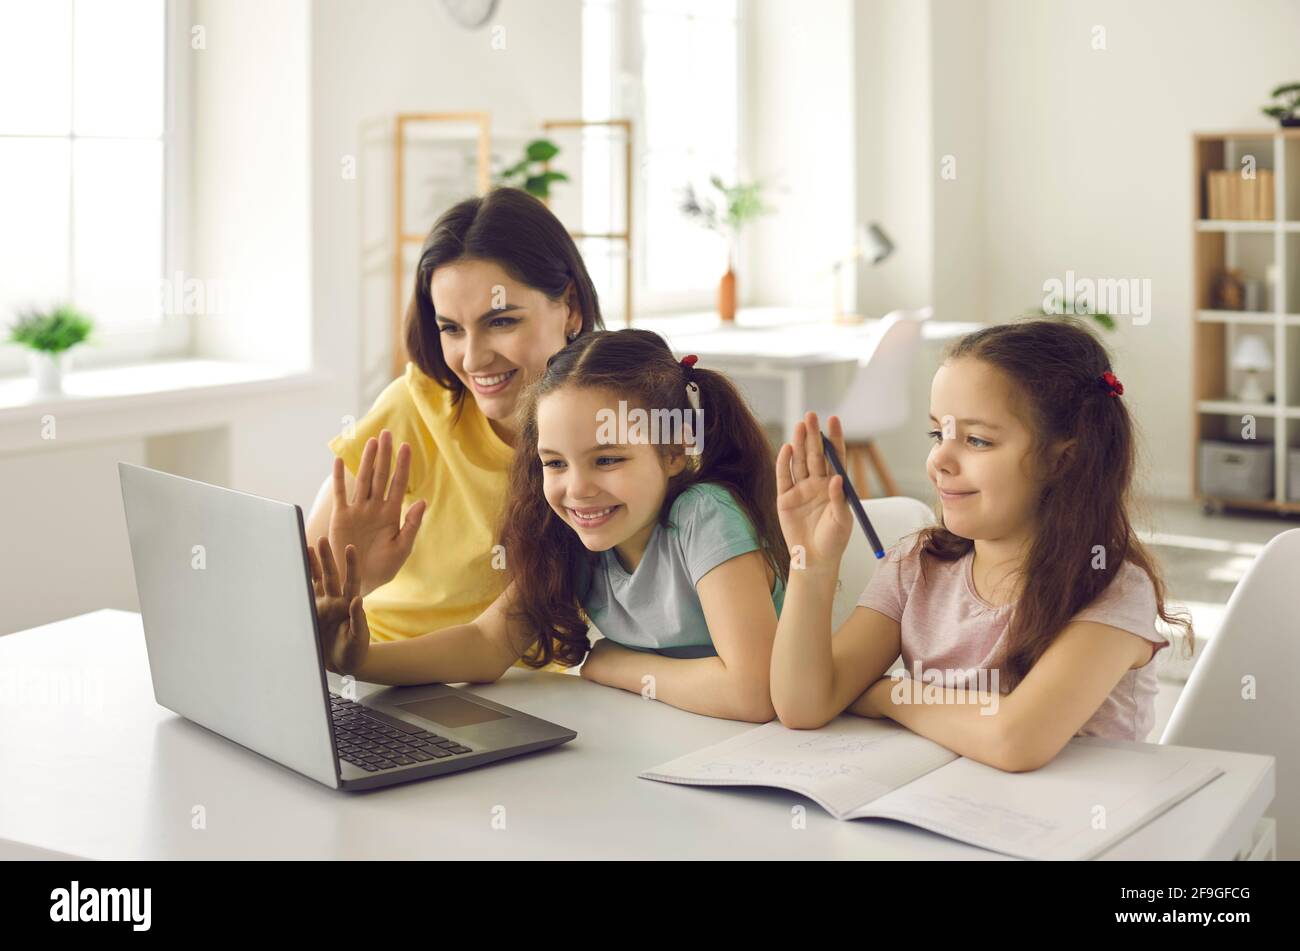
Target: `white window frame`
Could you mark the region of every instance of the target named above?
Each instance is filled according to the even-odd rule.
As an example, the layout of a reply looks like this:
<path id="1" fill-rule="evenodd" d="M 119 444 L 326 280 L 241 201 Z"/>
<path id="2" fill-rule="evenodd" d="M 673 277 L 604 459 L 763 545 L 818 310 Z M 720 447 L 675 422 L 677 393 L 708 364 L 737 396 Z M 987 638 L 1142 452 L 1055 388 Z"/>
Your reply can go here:
<path id="1" fill-rule="evenodd" d="M 607 0 L 614 10 L 614 32 L 618 39 L 612 59 L 610 101 L 614 104 L 615 118 L 628 117 L 633 121 L 634 147 L 634 169 L 640 168 L 648 153 L 640 56 L 629 51 L 639 50 L 642 40 L 641 0 Z M 712 309 L 716 306 L 717 284 L 682 292 L 652 292 L 647 283 L 646 266 L 648 237 L 645 188 L 634 181 L 633 194 L 633 305 L 636 315 L 641 316 Z M 722 170 L 723 177 L 734 179 L 746 165 L 744 150 L 747 144 L 745 19 L 747 15 L 745 0 L 738 0 L 736 14 L 736 169 Z M 739 270 L 743 265 L 746 241 L 741 240 L 735 248 L 735 267 Z M 625 75 L 633 77 L 628 89 L 621 88 L 620 78 Z M 718 278 L 722 277 L 724 256 L 720 250 Z M 611 118 L 607 116 L 587 115 L 584 103 L 584 117 L 591 119 Z"/>
<path id="2" fill-rule="evenodd" d="M 164 0 L 164 97 L 162 230 L 162 257 L 158 279 L 173 278 L 188 258 L 190 239 L 188 206 L 192 128 L 190 113 L 192 74 L 190 59 L 190 32 L 192 24 L 192 0 Z M 189 315 L 162 313 L 159 325 L 143 329 L 93 330 L 94 345 L 83 345 L 74 350 L 73 367 L 108 367 L 191 355 L 193 322 Z M 0 338 L 0 377 L 27 374 L 26 349 L 7 343 L 7 330 Z M 79 138 L 71 128 L 67 134 L 58 136 L 13 134 L 6 139 L 62 138 L 74 143 Z M 70 215 L 74 198 L 69 193 Z M 69 167 L 69 190 L 73 186 Z M 6 314 L 5 327 L 12 318 Z M 76 239 L 70 231 L 69 243 Z"/>

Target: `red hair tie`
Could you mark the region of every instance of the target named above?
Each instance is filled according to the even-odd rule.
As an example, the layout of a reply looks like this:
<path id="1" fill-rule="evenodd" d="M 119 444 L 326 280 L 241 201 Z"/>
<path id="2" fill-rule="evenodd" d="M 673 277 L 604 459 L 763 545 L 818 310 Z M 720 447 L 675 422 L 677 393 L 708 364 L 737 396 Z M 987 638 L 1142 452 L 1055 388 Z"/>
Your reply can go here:
<path id="1" fill-rule="evenodd" d="M 1111 397 L 1117 397 L 1123 394 L 1124 390 L 1123 385 L 1113 373 L 1108 370 L 1103 373 L 1099 378 L 1100 381 L 1107 390 Z"/>
<path id="2" fill-rule="evenodd" d="M 700 412 L 700 386 L 694 382 L 693 368 L 698 361 L 697 355 L 690 354 L 683 357 L 679 362 L 682 367 L 687 381 L 685 388 L 688 402 L 694 411 Z M 700 448 L 696 443 L 696 453 Z"/>

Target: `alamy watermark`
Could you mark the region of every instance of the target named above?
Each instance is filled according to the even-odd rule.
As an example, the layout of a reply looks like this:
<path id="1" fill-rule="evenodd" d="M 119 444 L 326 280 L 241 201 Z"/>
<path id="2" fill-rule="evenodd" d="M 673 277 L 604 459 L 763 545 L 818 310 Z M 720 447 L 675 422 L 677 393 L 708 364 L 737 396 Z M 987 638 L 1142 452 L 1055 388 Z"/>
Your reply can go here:
<path id="1" fill-rule="evenodd" d="M 643 444 L 682 445 L 687 456 L 695 456 L 703 452 L 703 409 L 647 409 L 636 407 L 629 410 L 627 400 L 620 400 L 617 409 L 603 408 L 597 411 L 597 443 L 623 445 Z"/>
<path id="2" fill-rule="evenodd" d="M 130 923 L 133 931 L 148 931 L 151 926 L 151 887 L 83 888 L 78 880 L 72 880 L 69 888 L 57 888 L 51 891 L 50 921 L 72 923 L 83 922 L 115 922 Z"/>
<path id="3" fill-rule="evenodd" d="M 1044 313 L 1058 315 L 1068 314 L 1083 315 L 1105 314 L 1114 317 L 1132 317 L 1134 326 L 1143 326 L 1151 321 L 1151 280 L 1147 278 L 1076 278 L 1074 270 L 1067 270 L 1064 282 L 1058 278 L 1050 278 L 1044 281 L 1042 287 L 1044 294 L 1042 309 Z"/>
<path id="4" fill-rule="evenodd" d="M 998 668 L 923 668 L 920 660 L 914 660 L 910 674 L 904 669 L 892 670 L 889 675 L 893 683 L 890 696 L 894 704 L 968 704 L 981 706 L 980 716 L 996 715 L 1000 700 L 999 684 L 1000 672 Z"/>

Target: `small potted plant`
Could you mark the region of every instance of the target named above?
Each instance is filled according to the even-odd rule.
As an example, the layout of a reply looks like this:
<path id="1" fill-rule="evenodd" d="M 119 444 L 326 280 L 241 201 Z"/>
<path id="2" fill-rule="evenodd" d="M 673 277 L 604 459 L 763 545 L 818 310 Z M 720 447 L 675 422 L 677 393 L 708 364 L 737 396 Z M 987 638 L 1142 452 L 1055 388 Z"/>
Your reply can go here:
<path id="1" fill-rule="evenodd" d="M 1037 317 L 1073 315 L 1090 317 L 1094 321 L 1103 329 L 1107 331 L 1115 331 L 1116 323 L 1114 317 L 1103 311 L 1099 311 L 1091 307 L 1079 297 L 1072 304 L 1068 304 L 1064 301 L 1063 296 L 1058 294 L 1052 297 L 1046 306 L 1041 305 L 1037 310 L 1025 312 L 1024 317 Z"/>
<path id="2" fill-rule="evenodd" d="M 29 349 L 29 365 L 37 386 L 36 396 L 54 396 L 62 393 L 62 378 L 67 369 L 70 351 L 88 338 L 93 328 L 93 321 L 87 316 L 67 305 L 60 305 L 49 311 L 31 310 L 22 313 L 11 329 L 9 341 Z"/>
<path id="3" fill-rule="evenodd" d="M 523 159 L 498 173 L 496 184 L 520 188 L 545 202 L 549 201 L 551 183 L 568 181 L 569 177 L 563 172 L 549 170 L 546 165 L 559 154 L 559 147 L 548 139 L 537 139 L 527 143 Z"/>
<path id="4" fill-rule="evenodd" d="M 765 186 L 758 181 L 727 186 L 718 175 L 710 176 L 710 183 L 719 195 L 720 202 L 708 197 L 698 198 L 693 185 L 688 184 L 682 191 L 681 211 L 688 218 L 723 235 L 727 242 L 727 270 L 719 283 L 718 310 L 720 318 L 727 323 L 735 320 L 737 294 L 734 267 L 735 247 L 743 226 L 758 217 L 774 210 L 763 203 L 762 193 Z"/>
<path id="5" fill-rule="evenodd" d="M 1283 127 L 1300 127 L 1300 83 L 1289 83 L 1277 86 L 1271 93 L 1274 100 L 1274 104 L 1262 108 L 1261 112 L 1278 120 Z"/>

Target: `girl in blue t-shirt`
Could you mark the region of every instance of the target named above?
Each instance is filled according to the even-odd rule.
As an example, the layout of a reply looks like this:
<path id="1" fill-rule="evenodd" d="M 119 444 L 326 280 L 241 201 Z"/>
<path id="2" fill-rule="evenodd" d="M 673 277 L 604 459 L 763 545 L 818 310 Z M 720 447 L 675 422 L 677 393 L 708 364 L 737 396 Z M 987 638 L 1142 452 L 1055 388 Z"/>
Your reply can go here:
<path id="1" fill-rule="evenodd" d="M 650 331 L 629 329 L 583 335 L 552 357 L 542 377 L 521 396 L 517 442 L 498 555 L 511 583 L 477 620 L 401 641 L 370 645 L 363 612 L 344 583 L 338 624 L 321 624 L 328 668 L 369 682 L 399 684 L 496 680 L 520 657 L 533 666 L 581 664 L 582 677 L 707 715 L 764 723 L 775 716 L 769 686 L 771 652 L 790 559 L 776 518 L 774 461 L 766 436 L 738 391 L 723 374 L 695 366 L 694 356 L 678 361 L 662 338 Z M 332 564 L 326 539 L 313 563 Z M 589 621 L 604 637 L 589 647 Z"/>

